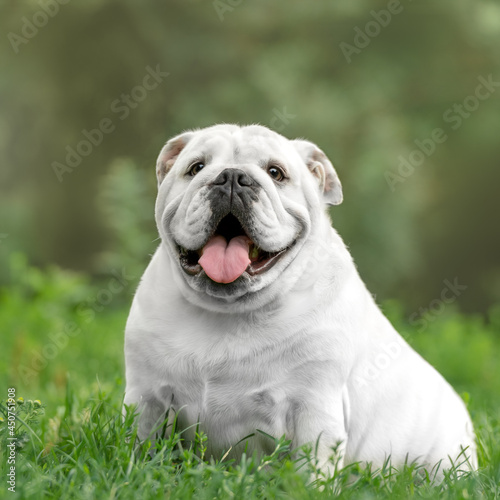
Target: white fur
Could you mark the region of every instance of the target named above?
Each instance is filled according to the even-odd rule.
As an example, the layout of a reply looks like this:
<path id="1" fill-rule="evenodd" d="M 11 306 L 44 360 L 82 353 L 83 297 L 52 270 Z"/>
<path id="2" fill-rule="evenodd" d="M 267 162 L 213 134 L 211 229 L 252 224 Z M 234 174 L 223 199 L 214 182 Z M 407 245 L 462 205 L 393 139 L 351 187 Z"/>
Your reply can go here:
<path id="1" fill-rule="evenodd" d="M 137 403 L 141 412 L 140 437 L 146 438 L 171 406 L 178 412 L 187 439 L 193 438 L 196 422 L 209 436 L 209 452 L 219 455 L 258 429 L 278 438 L 285 433 L 295 447 L 319 441 L 319 461 L 324 467 L 337 442 L 343 462 L 365 461 L 380 467 L 389 455 L 394 466 L 415 460 L 432 468 L 439 460 L 446 469 L 465 447 L 473 469 L 477 467 L 473 427 L 463 402 L 443 377 L 408 345 L 385 318 L 364 285 L 341 238 L 331 226 L 317 179 L 307 167 L 302 146 L 260 126 L 221 125 L 189 133 L 184 147 L 160 185 L 155 215 L 162 241 L 146 271 L 135 296 L 126 329 L 126 404 Z M 193 249 L 202 245 L 207 236 L 203 231 L 211 215 L 206 200 L 214 176 L 227 167 L 240 167 L 263 186 L 253 211 L 260 247 L 273 252 L 297 241 L 281 261 L 263 275 L 253 278 L 243 276 L 231 294 L 224 294 L 224 285 L 205 288 L 187 278 L 180 268 L 174 242 Z M 285 165 L 291 178 L 281 186 L 271 179 L 262 165 L 271 158 Z M 201 154 L 211 159 L 203 170 L 193 178 L 185 176 L 190 160 Z M 267 451 L 273 443 L 259 434 L 247 441 L 250 448 Z M 340 197 L 336 183 L 336 200 Z"/>

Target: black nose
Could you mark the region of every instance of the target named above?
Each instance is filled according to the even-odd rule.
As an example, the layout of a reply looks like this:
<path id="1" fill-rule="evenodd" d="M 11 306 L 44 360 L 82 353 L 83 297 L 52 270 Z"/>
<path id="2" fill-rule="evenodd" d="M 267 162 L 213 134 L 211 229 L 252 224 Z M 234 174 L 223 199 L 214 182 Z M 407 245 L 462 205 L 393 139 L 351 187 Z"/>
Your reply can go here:
<path id="1" fill-rule="evenodd" d="M 219 189 L 229 196 L 233 194 L 240 194 L 248 188 L 256 185 L 254 180 L 242 170 L 233 168 L 229 168 L 222 171 L 213 182 L 213 185 L 219 186 Z"/>
<path id="2" fill-rule="evenodd" d="M 235 168 L 227 168 L 218 174 L 216 178 L 212 182 L 209 197 L 214 218 L 222 218 L 230 212 L 240 218 L 246 218 L 254 202 L 258 201 L 258 193 L 260 189 L 258 182 L 242 170 Z"/>

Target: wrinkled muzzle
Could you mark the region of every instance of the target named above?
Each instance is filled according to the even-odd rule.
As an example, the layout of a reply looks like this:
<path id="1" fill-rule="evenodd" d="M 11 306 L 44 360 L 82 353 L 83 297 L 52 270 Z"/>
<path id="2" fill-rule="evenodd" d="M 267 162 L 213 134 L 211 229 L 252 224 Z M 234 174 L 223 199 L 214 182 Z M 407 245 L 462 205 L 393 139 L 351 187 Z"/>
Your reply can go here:
<path id="1" fill-rule="evenodd" d="M 180 260 L 181 266 L 185 272 L 191 275 L 197 275 L 203 270 L 212 281 L 223 284 L 232 283 L 246 272 L 251 276 L 261 273 L 272 267 L 283 253 L 285 249 L 273 253 L 267 252 L 259 248 L 255 241 L 258 237 L 251 214 L 252 205 L 258 200 L 261 187 L 258 182 L 242 170 L 234 168 L 226 168 L 211 182 L 208 200 L 212 214 L 208 239 L 199 249 L 191 250 L 180 247 Z"/>

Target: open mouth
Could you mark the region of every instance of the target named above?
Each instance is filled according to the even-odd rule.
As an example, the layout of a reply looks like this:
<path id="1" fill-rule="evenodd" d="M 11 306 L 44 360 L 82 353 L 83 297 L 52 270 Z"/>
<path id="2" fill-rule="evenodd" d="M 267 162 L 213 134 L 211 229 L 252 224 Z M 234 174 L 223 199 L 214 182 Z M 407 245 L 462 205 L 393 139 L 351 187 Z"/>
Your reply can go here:
<path id="1" fill-rule="evenodd" d="M 202 248 L 195 250 L 189 250 L 179 247 L 180 262 L 182 269 L 188 274 L 193 276 L 199 274 L 203 269 L 209 278 L 215 282 L 227 284 L 233 282 L 245 272 L 252 276 L 263 273 L 270 269 L 288 249 L 272 253 L 260 249 L 250 238 L 237 217 L 232 214 L 228 214 L 220 221 L 213 234 Z"/>

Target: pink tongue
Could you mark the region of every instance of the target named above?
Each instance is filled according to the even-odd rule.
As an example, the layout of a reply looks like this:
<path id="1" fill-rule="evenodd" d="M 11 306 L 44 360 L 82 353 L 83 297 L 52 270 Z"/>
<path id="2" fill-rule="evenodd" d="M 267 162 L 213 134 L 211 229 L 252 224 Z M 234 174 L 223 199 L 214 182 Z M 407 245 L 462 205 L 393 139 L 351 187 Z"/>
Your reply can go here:
<path id="1" fill-rule="evenodd" d="M 234 281 L 241 276 L 251 262 L 249 258 L 249 247 L 251 240 L 245 236 L 238 236 L 233 238 L 227 243 L 225 238 L 221 236 L 213 236 L 203 248 L 201 257 L 199 263 L 211 279 L 216 282 L 226 284 Z"/>

